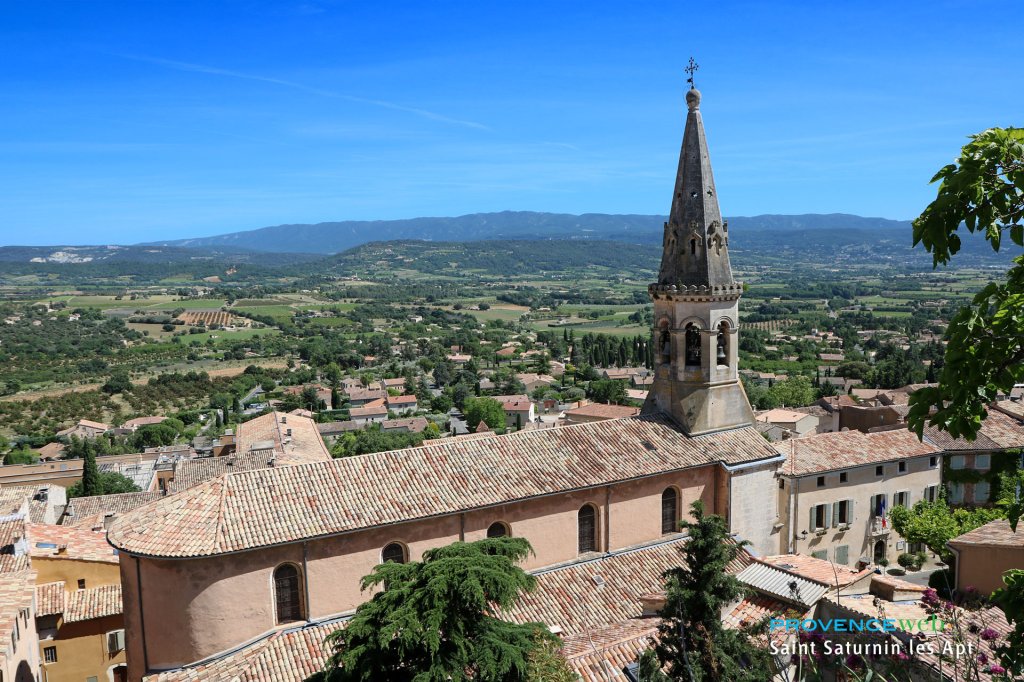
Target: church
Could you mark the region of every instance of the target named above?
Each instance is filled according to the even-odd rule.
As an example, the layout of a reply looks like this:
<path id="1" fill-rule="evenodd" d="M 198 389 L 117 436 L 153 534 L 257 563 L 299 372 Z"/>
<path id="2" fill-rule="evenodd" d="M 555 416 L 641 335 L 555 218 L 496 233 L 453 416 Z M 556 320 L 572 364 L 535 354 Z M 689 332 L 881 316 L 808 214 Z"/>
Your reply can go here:
<path id="1" fill-rule="evenodd" d="M 738 375 L 739 300 L 743 286 L 734 280 L 730 266 L 728 224 L 722 219 L 700 110 L 701 92 L 691 88 L 686 95 L 687 115 L 658 280 L 648 288 L 653 302 L 656 376 L 640 416 L 471 440 L 439 440 L 411 449 L 305 463 L 269 462 L 266 468 L 228 472 L 117 517 L 107 536 L 120 555 L 129 680 L 288 679 L 273 672 L 275 665 L 301 670 L 306 663 L 293 661 L 297 650 L 308 650 L 371 595 L 360 590 L 360 579 L 383 561 L 416 561 L 427 548 L 503 535 L 527 538 L 535 552 L 523 567 L 538 576 L 541 587 L 512 617 L 545 622 L 562 636 L 569 652 L 578 644 L 583 667 L 596 632 L 629 648 L 651 635 L 628 621 L 642 594 L 659 588 L 661 573 L 678 559 L 679 523 L 695 499 L 726 519 L 733 534 L 750 542 L 753 554 L 775 554 L 781 544 L 777 476 L 784 457 L 752 427 L 753 415 Z M 266 654 L 290 640 L 295 650 Z"/>

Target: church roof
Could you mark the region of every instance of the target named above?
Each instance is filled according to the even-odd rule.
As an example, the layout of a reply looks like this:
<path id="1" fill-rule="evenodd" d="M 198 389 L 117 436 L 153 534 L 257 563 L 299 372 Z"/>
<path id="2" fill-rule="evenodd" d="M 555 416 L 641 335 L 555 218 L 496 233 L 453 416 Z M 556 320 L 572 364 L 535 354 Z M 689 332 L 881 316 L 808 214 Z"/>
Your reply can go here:
<path id="1" fill-rule="evenodd" d="M 751 427 L 688 438 L 664 417 L 652 416 L 520 432 L 487 439 L 434 441 L 420 447 L 293 466 L 229 473 L 125 514 L 114 522 L 107 537 L 114 546 L 132 554 L 159 557 L 198 557 L 230 553 L 442 515 L 718 463 L 736 464 L 774 458 L 779 453 Z"/>
<path id="2" fill-rule="evenodd" d="M 664 248 L 658 283 L 662 286 L 724 288 L 731 289 L 735 286 L 728 254 L 728 231 L 721 215 L 700 108 L 701 93 L 692 88 L 686 95 L 688 111 L 669 219 L 665 226 Z"/>

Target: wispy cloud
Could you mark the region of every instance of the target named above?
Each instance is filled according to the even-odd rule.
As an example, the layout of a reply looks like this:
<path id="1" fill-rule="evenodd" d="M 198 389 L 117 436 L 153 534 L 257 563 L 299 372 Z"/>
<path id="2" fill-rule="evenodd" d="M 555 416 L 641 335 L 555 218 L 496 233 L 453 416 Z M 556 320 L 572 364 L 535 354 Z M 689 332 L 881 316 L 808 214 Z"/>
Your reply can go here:
<path id="1" fill-rule="evenodd" d="M 293 89 L 320 96 L 334 98 L 408 113 L 435 121 L 482 130 L 489 130 L 488 126 L 478 122 L 450 117 L 425 109 L 407 106 L 384 100 L 361 97 L 310 86 L 292 81 L 205 65 L 147 56 L 117 53 L 113 56 L 148 63 L 176 70 L 267 83 Z"/>

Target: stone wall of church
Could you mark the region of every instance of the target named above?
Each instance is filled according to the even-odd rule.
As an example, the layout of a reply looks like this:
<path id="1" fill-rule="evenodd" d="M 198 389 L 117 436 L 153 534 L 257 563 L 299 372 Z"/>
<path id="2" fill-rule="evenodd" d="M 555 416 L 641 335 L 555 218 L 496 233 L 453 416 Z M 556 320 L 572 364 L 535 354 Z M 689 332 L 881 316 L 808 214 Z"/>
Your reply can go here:
<path id="1" fill-rule="evenodd" d="M 382 549 L 391 542 L 405 546 L 408 559 L 420 560 L 424 551 L 463 539 L 471 541 L 486 537 L 488 527 L 497 521 L 505 524 L 513 536 L 528 538 L 536 553 L 524 562 L 524 568 L 533 569 L 577 559 L 578 513 L 583 504 L 591 504 L 597 509 L 597 544 L 599 551 L 615 550 L 659 539 L 662 535 L 662 494 L 669 486 L 680 492 L 677 520 L 684 516 L 695 499 L 703 499 L 708 510 L 720 507 L 716 484 L 717 466 L 705 466 L 608 486 L 537 498 L 464 513 L 382 527 L 343 535 L 201 559 L 163 560 L 122 556 L 121 570 L 125 596 L 125 614 L 130 680 L 140 680 L 147 665 L 149 672 L 179 667 L 219 653 L 252 640 L 277 628 L 274 598 L 274 569 L 286 562 L 301 568 L 308 617 L 317 620 L 351 611 L 372 595 L 360 590 L 360 579 L 380 563 Z"/>
<path id="2" fill-rule="evenodd" d="M 733 472 L 731 476 L 729 512 L 730 531 L 751 543 L 750 550 L 759 556 L 770 555 L 778 553 L 780 538 L 778 501 L 776 473 L 780 464 L 777 463 Z"/>

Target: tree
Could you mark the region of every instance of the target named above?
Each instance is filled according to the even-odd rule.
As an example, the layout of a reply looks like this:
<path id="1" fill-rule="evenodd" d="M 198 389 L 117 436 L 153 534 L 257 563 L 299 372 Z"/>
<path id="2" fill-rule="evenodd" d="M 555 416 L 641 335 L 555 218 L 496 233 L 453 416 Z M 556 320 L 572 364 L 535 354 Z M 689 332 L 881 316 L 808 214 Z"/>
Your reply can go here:
<path id="1" fill-rule="evenodd" d="M 670 679 L 698 682 L 761 682 L 766 678 L 765 671 L 773 669 L 770 653 L 751 642 L 746 632 L 726 629 L 721 622 L 722 609 L 743 596 L 747 590 L 735 576 L 727 571 L 727 566 L 739 556 L 745 543 L 736 543 L 731 539 L 726 521 L 721 516 L 705 514 L 702 501 L 698 500 L 691 507 L 692 521 L 684 521 L 680 526 L 690 536 L 681 551 L 683 560 L 681 565 L 665 572 L 666 603 L 660 614 L 659 641 L 655 649 L 658 658 L 668 670 Z"/>
<path id="2" fill-rule="evenodd" d="M 597 402 L 608 404 L 620 404 L 626 401 L 626 385 L 624 381 L 608 379 L 590 382 L 589 391 L 592 398 Z"/>
<path id="3" fill-rule="evenodd" d="M 551 373 L 551 365 L 550 356 L 546 353 L 542 353 L 534 357 L 532 368 L 534 372 L 542 375 Z"/>
<path id="4" fill-rule="evenodd" d="M 938 386 L 919 389 L 911 395 L 908 422 L 920 437 L 927 423 L 947 431 L 954 437 L 976 438 L 987 408 L 1000 392 L 1009 393 L 1014 384 L 1024 380 L 1024 255 L 1015 257 L 1004 282 L 989 284 L 953 317 L 946 332 L 947 345 Z M 943 167 L 931 180 L 940 183 L 936 198 L 914 222 L 914 245 L 921 244 L 932 254 L 934 268 L 946 263 L 961 249 L 961 224 L 969 233 L 981 232 L 994 250 L 999 251 L 1004 235 L 1018 246 L 1024 246 L 1024 128 L 993 128 L 973 136 L 955 163 Z"/>
<path id="5" fill-rule="evenodd" d="M 894 506 L 889 513 L 893 528 L 903 539 L 912 544 L 918 543 L 926 545 L 932 552 L 940 556 L 947 562 L 952 559 L 952 554 L 946 544 L 949 540 L 1002 516 L 1002 512 L 992 509 L 980 508 L 973 510 L 959 509 L 951 510 L 943 496 L 934 502 L 920 500 L 911 509 L 901 506 Z"/>
<path id="6" fill-rule="evenodd" d="M 532 655 L 540 645 L 555 639 L 541 623 L 516 624 L 500 619 L 499 614 L 510 609 L 523 593 L 533 590 L 537 580 L 516 565 L 533 551 L 525 538 L 492 538 L 472 543 L 459 542 L 426 551 L 421 562 L 381 564 L 362 580 L 363 589 L 383 587 L 373 598 L 359 606 L 347 627 L 334 632 L 326 639 L 333 649 L 324 671 L 309 678 L 311 682 L 434 681 L 529 682 Z"/>
<path id="7" fill-rule="evenodd" d="M 815 391 L 810 378 L 798 375 L 777 382 L 768 390 L 778 404 L 791 407 L 809 405 L 815 401 Z"/>
<path id="8" fill-rule="evenodd" d="M 101 388 L 102 391 L 110 395 L 121 393 L 128 391 L 133 387 L 127 371 L 119 370 L 113 374 Z"/>
<path id="9" fill-rule="evenodd" d="M 99 472 L 96 460 L 95 447 L 94 443 L 90 440 L 86 439 L 84 442 L 83 463 L 83 475 L 81 481 L 81 496 L 93 496 L 101 494 L 100 489 Z M 70 489 L 68 494 L 71 495 Z"/>
<path id="10" fill-rule="evenodd" d="M 1000 661 L 1008 674 L 1008 679 L 1018 679 L 1024 675 L 1024 570 L 1013 569 L 1003 574 L 1003 580 L 1005 587 L 1001 588 L 993 593 L 992 599 L 1003 611 L 1010 623 L 1014 625 L 1014 630 L 1008 634 L 1006 641 L 997 651 L 1000 657 Z"/>
<path id="11" fill-rule="evenodd" d="M 112 472 L 102 472 L 98 474 L 96 485 L 94 489 L 97 492 L 85 493 L 83 480 L 75 483 L 66 490 L 69 498 L 126 493 L 139 492 L 140 488 L 130 479 L 120 473 Z"/>
<path id="12" fill-rule="evenodd" d="M 491 429 L 500 429 L 506 425 L 506 419 L 504 409 L 501 403 L 493 398 L 484 397 L 466 399 L 464 406 L 464 413 L 467 424 L 474 428 L 483 420 Z"/>
<path id="13" fill-rule="evenodd" d="M 12 450 L 3 457 L 3 465 L 24 464 L 33 464 L 39 462 L 39 456 L 31 450 L 24 446 L 20 448 Z"/>

